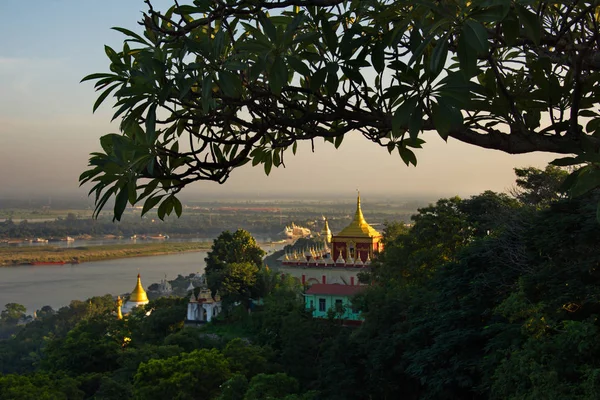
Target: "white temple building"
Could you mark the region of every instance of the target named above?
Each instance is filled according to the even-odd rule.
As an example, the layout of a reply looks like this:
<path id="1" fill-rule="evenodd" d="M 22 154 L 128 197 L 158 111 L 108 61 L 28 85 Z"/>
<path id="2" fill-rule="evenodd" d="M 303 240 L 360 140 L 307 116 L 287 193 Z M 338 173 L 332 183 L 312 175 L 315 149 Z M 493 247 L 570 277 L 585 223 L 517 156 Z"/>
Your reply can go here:
<path id="1" fill-rule="evenodd" d="M 206 286 L 202 286 L 197 297 L 195 296 L 193 290 L 191 294 L 188 305 L 186 322 L 203 323 L 209 322 L 220 313 L 222 309 L 220 295 L 217 293 L 214 298 L 211 295 L 211 291 Z"/>

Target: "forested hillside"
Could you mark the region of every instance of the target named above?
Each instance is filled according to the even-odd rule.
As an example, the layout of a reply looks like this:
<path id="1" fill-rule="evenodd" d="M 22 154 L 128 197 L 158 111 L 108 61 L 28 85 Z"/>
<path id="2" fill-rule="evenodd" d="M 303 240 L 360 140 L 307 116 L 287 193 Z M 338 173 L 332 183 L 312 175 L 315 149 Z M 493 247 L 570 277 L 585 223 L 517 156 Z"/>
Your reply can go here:
<path id="1" fill-rule="evenodd" d="M 14 335 L 0 342 L 0 398 L 5 399 L 288 399 L 592 399 L 600 397 L 600 302 L 600 227 L 595 214 L 600 194 L 596 191 L 574 200 L 564 198 L 559 188 L 564 175 L 551 167 L 545 171 L 523 169 L 514 195 L 485 192 L 467 199 L 445 198 L 415 213 L 412 228 L 390 222 L 385 229 L 386 249 L 361 279 L 372 286 L 353 301 L 363 312 L 364 322 L 359 328 L 343 327 L 333 311 L 327 320 L 315 320 L 304 307 L 297 281 L 255 264 L 254 260 L 230 252 L 226 263 L 217 263 L 211 273 L 219 279 L 214 288 L 222 294 L 227 313 L 202 329 L 182 327 L 187 299 L 158 299 L 123 320 L 116 320 L 112 297 L 96 298 L 55 311 L 48 309 L 39 311 L 37 320 L 23 327 L 16 326 L 20 310 L 14 306 L 2 313 L 1 327 Z M 264 298 L 264 304 L 246 311 L 250 298 Z M 226 245 L 215 239 L 215 255 Z M 243 243 L 254 243 L 243 235 Z"/>

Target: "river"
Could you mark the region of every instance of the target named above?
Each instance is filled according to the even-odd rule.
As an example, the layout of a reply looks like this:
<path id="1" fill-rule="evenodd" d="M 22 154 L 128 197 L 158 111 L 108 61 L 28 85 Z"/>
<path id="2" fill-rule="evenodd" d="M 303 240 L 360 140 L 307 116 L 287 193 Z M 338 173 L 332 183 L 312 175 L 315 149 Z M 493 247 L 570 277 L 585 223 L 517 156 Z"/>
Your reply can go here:
<path id="1" fill-rule="evenodd" d="M 68 305 L 71 300 L 84 300 L 90 297 L 111 294 L 115 295 L 129 292 L 135 287 L 137 272 L 141 274 L 142 282 L 145 288 L 153 283 L 157 283 L 166 276 L 168 280 L 173 280 L 179 275 L 187 276 L 191 273 L 203 273 L 205 266 L 206 251 L 199 251 L 171 255 L 140 257 L 90 262 L 73 265 L 66 264 L 59 266 L 48 265 L 42 266 L 31 266 L 27 265 L 0 268 L 0 310 L 4 309 L 4 305 L 11 302 L 24 305 L 27 309 L 27 313 L 31 314 L 45 305 L 49 305 L 55 309 Z M 285 244 L 275 244 L 271 245 L 263 245 L 263 249 L 268 252 L 279 250 Z"/>

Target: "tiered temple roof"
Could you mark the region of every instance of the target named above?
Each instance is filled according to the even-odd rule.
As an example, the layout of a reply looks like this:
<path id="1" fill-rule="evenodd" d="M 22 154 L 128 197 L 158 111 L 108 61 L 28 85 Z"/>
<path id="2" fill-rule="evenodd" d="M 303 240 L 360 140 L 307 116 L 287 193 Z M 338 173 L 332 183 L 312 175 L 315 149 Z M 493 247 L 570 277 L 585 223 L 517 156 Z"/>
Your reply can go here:
<path id="1" fill-rule="evenodd" d="M 356 247 L 356 254 L 344 250 L 344 255 L 340 249 L 335 259 L 329 244 L 332 239 L 327 219 L 325 219 L 325 225 L 322 231 L 323 243 L 315 247 L 306 248 L 302 251 L 296 250 L 287 253 L 279 259 L 283 265 L 293 266 L 314 267 L 350 267 L 361 268 L 370 265 L 371 261 L 371 249 L 364 247 L 360 248 Z M 381 238 L 381 234 L 365 221 L 361 208 L 360 193 L 357 198 L 357 205 L 354 217 L 351 223 L 338 234 L 333 237 L 333 241 L 371 241 L 376 244 Z"/>

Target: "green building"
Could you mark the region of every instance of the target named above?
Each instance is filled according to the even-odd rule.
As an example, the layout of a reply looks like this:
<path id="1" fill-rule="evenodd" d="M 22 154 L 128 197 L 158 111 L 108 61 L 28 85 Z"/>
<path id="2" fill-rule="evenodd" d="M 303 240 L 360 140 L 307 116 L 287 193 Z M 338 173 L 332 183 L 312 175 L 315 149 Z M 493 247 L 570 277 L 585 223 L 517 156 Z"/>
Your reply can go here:
<path id="1" fill-rule="evenodd" d="M 337 284 L 313 284 L 304 295 L 306 309 L 313 309 L 313 317 L 318 318 L 327 318 L 329 310 L 340 313 L 339 318 L 348 321 L 363 321 L 359 311 L 352 306 L 351 298 L 366 288 L 366 286 L 345 285 Z"/>

